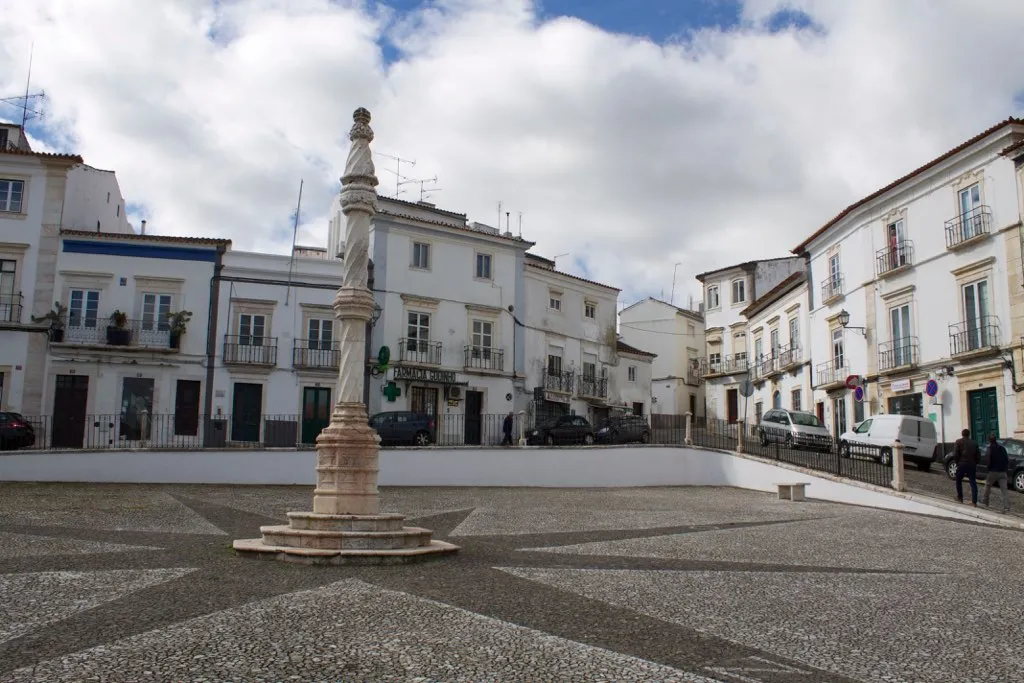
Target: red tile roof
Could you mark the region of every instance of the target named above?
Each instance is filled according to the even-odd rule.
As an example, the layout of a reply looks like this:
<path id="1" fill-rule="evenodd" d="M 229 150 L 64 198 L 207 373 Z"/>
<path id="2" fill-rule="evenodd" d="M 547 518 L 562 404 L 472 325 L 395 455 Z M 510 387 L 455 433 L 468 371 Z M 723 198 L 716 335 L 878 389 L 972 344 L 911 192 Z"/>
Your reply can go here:
<path id="1" fill-rule="evenodd" d="M 598 282 L 553 269 L 549 267 L 537 264 L 527 262 L 526 265 L 537 270 L 551 273 L 590 284 L 599 287 L 611 290 L 617 292 L 621 292 L 621 289 Z"/>
<path id="2" fill-rule="evenodd" d="M 1000 153 L 1005 156 L 1016 155 L 1016 153 L 1024 153 L 1024 139 L 1023 139 L 1009 146 Z"/>
<path id="3" fill-rule="evenodd" d="M 523 245 L 533 246 L 535 243 L 516 236 L 509 237 L 499 232 L 492 233 L 474 229 L 468 226 L 457 225 L 448 221 L 436 220 L 410 214 L 378 208 L 377 214 L 435 225 L 478 235 L 483 235 Z M 408 202 L 401 203 L 429 210 L 437 210 L 426 207 Z M 441 212 L 462 219 L 464 215 Z"/>
<path id="4" fill-rule="evenodd" d="M 994 133 L 1007 126 L 1018 125 L 1024 125 L 1024 119 L 1010 117 L 1005 120 L 991 127 L 898 179 L 847 207 L 791 251 L 795 254 L 801 254 L 809 243 L 821 236 L 830 228 L 858 208 L 884 194 L 917 175 L 933 167 L 952 156 L 968 148 Z"/>
<path id="5" fill-rule="evenodd" d="M 438 208 L 430 203 L 422 203 L 399 199 L 395 197 L 381 195 L 379 199 L 435 212 L 458 218 L 464 219 L 468 218 L 466 214 L 446 210 Z"/>
<path id="6" fill-rule="evenodd" d="M 231 240 L 225 239 L 171 236 L 129 233 L 127 234 L 63 229 L 60 234 L 67 236 L 95 238 L 117 240 L 130 240 L 201 245 L 226 246 L 231 244 Z"/>
<path id="7" fill-rule="evenodd" d="M 81 155 L 73 154 L 47 153 L 15 148 L 8 148 L 6 149 L 0 149 L 0 154 L 36 157 L 44 159 L 48 159 L 69 161 L 75 163 L 85 163 Z"/>
<path id="8" fill-rule="evenodd" d="M 792 274 L 783 280 L 773 288 L 753 302 L 741 311 L 741 315 L 748 318 L 759 310 L 764 308 L 768 304 L 799 285 L 806 279 L 806 273 L 799 271 Z"/>
<path id="9" fill-rule="evenodd" d="M 629 345 L 619 340 L 617 343 L 617 351 L 621 353 L 625 353 L 652 358 L 656 357 L 657 354 L 651 353 Z"/>

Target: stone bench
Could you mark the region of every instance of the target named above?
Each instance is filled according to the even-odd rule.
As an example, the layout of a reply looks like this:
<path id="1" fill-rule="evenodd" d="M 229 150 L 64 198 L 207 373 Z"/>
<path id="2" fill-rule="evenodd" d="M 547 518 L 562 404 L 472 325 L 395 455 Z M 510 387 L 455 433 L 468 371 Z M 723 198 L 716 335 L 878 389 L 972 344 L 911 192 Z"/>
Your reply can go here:
<path id="1" fill-rule="evenodd" d="M 778 496 L 780 500 L 802 501 L 805 500 L 805 490 L 809 483 L 807 482 L 798 482 L 796 483 L 779 483 L 775 484 L 778 488 Z"/>

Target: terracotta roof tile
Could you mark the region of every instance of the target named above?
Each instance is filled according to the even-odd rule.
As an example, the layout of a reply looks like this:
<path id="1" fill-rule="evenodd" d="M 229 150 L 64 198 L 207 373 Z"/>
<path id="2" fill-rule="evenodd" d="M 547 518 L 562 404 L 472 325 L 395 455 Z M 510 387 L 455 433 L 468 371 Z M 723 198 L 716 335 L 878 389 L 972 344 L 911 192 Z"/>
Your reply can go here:
<path id="1" fill-rule="evenodd" d="M 553 273 L 558 275 L 590 284 L 617 292 L 621 292 L 621 289 L 598 282 L 553 269 L 548 267 L 537 264 L 527 262 L 526 266 L 545 272 Z"/>
<path id="2" fill-rule="evenodd" d="M 766 305 L 797 286 L 806 280 L 806 275 L 803 271 L 799 271 L 792 274 L 783 280 L 773 288 L 753 302 L 741 311 L 741 315 L 748 318 L 754 313 L 761 309 Z"/>
<path id="3" fill-rule="evenodd" d="M 231 240 L 225 239 L 155 235 L 144 235 L 132 233 L 128 234 L 74 230 L 61 230 L 62 235 L 74 237 L 83 237 L 116 240 L 145 241 L 199 245 L 210 245 L 215 246 L 231 244 Z"/>
<path id="4" fill-rule="evenodd" d="M 438 208 L 428 203 L 422 203 L 399 199 L 395 197 L 380 195 L 379 199 L 404 205 L 444 214 L 449 216 L 463 219 L 467 219 L 467 214 L 450 211 Z"/>
<path id="5" fill-rule="evenodd" d="M 46 159 L 63 160 L 70 161 L 76 163 L 85 163 L 81 155 L 73 154 L 48 153 L 14 148 L 8 148 L 6 149 L 0 149 L 0 154 L 4 154 L 18 156 L 28 156 Z"/>
<path id="6" fill-rule="evenodd" d="M 619 339 L 617 342 L 617 351 L 621 353 L 626 353 L 653 358 L 658 354 L 645 351 L 629 345 Z"/>
<path id="7" fill-rule="evenodd" d="M 435 225 L 472 234 L 489 236 L 517 244 L 533 246 L 535 243 L 515 236 L 511 237 L 507 237 L 499 232 L 491 233 L 473 229 L 467 226 L 457 225 L 447 221 L 431 219 L 404 213 L 382 209 L 378 209 L 378 214 L 388 216 Z M 408 202 L 402 202 L 406 204 L 412 204 Z M 451 214 L 454 216 L 458 214 Z"/>
<path id="8" fill-rule="evenodd" d="M 861 206 L 875 199 L 917 175 L 929 169 L 956 154 L 966 149 L 1005 127 L 1015 125 L 1024 125 L 1024 119 L 1009 117 L 932 160 L 845 208 L 838 214 L 792 250 L 793 254 L 801 254 L 809 243 L 821 236 L 830 228 Z"/>

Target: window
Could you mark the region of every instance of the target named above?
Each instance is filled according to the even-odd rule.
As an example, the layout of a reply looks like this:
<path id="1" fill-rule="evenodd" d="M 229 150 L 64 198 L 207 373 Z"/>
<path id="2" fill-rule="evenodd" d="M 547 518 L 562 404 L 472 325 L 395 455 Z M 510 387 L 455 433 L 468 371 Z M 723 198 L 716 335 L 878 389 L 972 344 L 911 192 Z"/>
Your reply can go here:
<path id="1" fill-rule="evenodd" d="M 119 203 L 116 208 L 116 216 L 120 217 L 120 212 L 121 206 Z"/>
<path id="2" fill-rule="evenodd" d="M 330 319 L 325 319 L 309 318 L 307 325 L 307 344 L 309 349 L 320 350 L 331 350 L 333 342 L 333 327 L 334 321 Z"/>
<path id="3" fill-rule="evenodd" d="M 68 311 L 68 327 L 74 327 L 97 328 L 98 306 L 100 293 L 97 291 L 74 289 L 70 291 Z"/>
<path id="4" fill-rule="evenodd" d="M 430 336 L 430 315 L 427 313 L 415 312 L 408 312 L 407 334 L 408 342 L 407 348 L 409 351 L 422 352 L 427 352 Z"/>
<path id="5" fill-rule="evenodd" d="M 799 319 L 795 317 L 789 320 L 789 339 L 790 347 L 793 349 L 799 348 L 800 344 L 800 332 Z"/>
<path id="6" fill-rule="evenodd" d="M 475 277 L 482 279 L 491 279 L 492 275 L 492 255 L 479 253 L 476 256 L 476 266 Z"/>
<path id="7" fill-rule="evenodd" d="M 908 264 L 907 258 L 909 254 L 905 244 L 906 238 L 905 226 L 904 221 L 901 219 L 887 225 L 887 240 L 889 261 L 887 265 L 889 269 L 894 269 Z"/>
<path id="8" fill-rule="evenodd" d="M 493 340 L 493 323 L 489 321 L 475 320 L 472 323 L 472 344 L 474 357 L 479 357 L 480 354 L 486 354 L 489 356 Z"/>
<path id="9" fill-rule="evenodd" d="M 718 285 L 712 285 L 707 288 L 707 307 L 710 309 L 718 308 L 720 304 L 719 288 Z"/>
<path id="10" fill-rule="evenodd" d="M 265 335 L 265 327 L 266 319 L 264 315 L 248 314 L 240 314 L 239 319 L 239 327 L 238 344 L 242 346 L 263 346 Z"/>
<path id="11" fill-rule="evenodd" d="M 779 356 L 781 348 L 779 330 L 777 328 L 770 330 L 771 357 L 775 357 Z"/>
<path id="12" fill-rule="evenodd" d="M 637 372 L 637 368 L 634 366 L 630 366 L 627 371 L 628 377 L 628 382 L 636 382 Z"/>
<path id="13" fill-rule="evenodd" d="M 0 212 L 21 213 L 24 190 L 24 182 L 19 180 L 0 179 Z"/>
<path id="14" fill-rule="evenodd" d="M 979 210 L 981 205 L 980 190 L 980 184 L 975 184 L 959 192 L 959 200 L 963 233 L 963 241 L 982 234 L 983 230 L 981 214 Z"/>
<path id="15" fill-rule="evenodd" d="M 583 378 L 591 381 L 595 380 L 597 376 L 596 369 L 596 362 L 592 361 L 588 361 L 584 360 L 582 364 L 582 370 Z"/>
<path id="16" fill-rule="evenodd" d="M 596 304 L 589 302 L 585 302 L 584 311 L 585 318 L 592 319 L 596 318 Z"/>
<path id="17" fill-rule="evenodd" d="M 838 287 L 838 284 L 841 278 L 841 271 L 840 256 L 837 252 L 829 257 L 829 281 L 832 285 L 834 289 Z"/>
<path id="18" fill-rule="evenodd" d="M 791 392 L 791 409 L 794 411 L 800 411 L 801 409 L 802 392 L 800 389 L 796 389 Z"/>
<path id="19" fill-rule="evenodd" d="M 21 303 L 15 300 L 15 279 L 17 263 L 12 260 L 0 260 L 0 320 L 8 322 L 20 322 L 19 313 L 14 307 Z"/>
<path id="20" fill-rule="evenodd" d="M 426 243 L 413 243 L 412 260 L 411 267 L 421 269 L 430 269 L 430 245 Z"/>
<path id="21" fill-rule="evenodd" d="M 155 330 L 166 331 L 170 329 L 168 315 L 171 311 L 172 301 L 172 295 L 166 294 L 144 293 L 142 307 L 142 330 L 151 331 Z"/>
<path id="22" fill-rule="evenodd" d="M 832 335 L 832 353 L 833 365 L 835 369 L 841 368 L 845 367 L 845 341 L 842 327 L 833 328 Z"/>
<path id="23" fill-rule="evenodd" d="M 988 323 L 987 318 L 989 314 L 989 291 L 987 279 L 964 285 L 963 290 L 964 327 L 966 332 L 966 350 L 975 350 L 987 347 L 996 343 L 996 339 L 990 339 L 992 327 Z"/>
<path id="24" fill-rule="evenodd" d="M 709 362 L 713 369 L 717 369 L 721 364 L 721 352 L 714 352 L 709 354 Z"/>
<path id="25" fill-rule="evenodd" d="M 833 402 L 833 409 L 834 413 L 833 418 L 834 433 L 833 436 L 838 437 L 847 431 L 846 398 L 836 398 Z"/>
<path id="26" fill-rule="evenodd" d="M 745 281 L 741 279 L 732 282 L 732 303 L 736 304 L 745 302 Z"/>
<path id="27" fill-rule="evenodd" d="M 547 374 L 555 376 L 562 374 L 562 358 L 560 355 L 550 354 L 549 352 L 547 366 Z"/>
<path id="28" fill-rule="evenodd" d="M 910 304 L 905 304 L 890 309 L 890 321 L 893 357 L 892 362 L 892 367 L 898 367 L 908 364 L 912 361 L 911 354 Z"/>
<path id="29" fill-rule="evenodd" d="M 556 311 L 561 311 L 561 295 L 553 292 L 549 294 L 549 309 Z"/>
<path id="30" fill-rule="evenodd" d="M 759 337 L 755 339 L 754 346 L 754 363 L 760 362 L 763 358 L 763 339 Z"/>
<path id="31" fill-rule="evenodd" d="M 424 413 L 435 417 L 438 413 L 438 390 L 435 388 L 419 387 L 413 386 L 410 391 L 410 411 L 417 413 Z"/>

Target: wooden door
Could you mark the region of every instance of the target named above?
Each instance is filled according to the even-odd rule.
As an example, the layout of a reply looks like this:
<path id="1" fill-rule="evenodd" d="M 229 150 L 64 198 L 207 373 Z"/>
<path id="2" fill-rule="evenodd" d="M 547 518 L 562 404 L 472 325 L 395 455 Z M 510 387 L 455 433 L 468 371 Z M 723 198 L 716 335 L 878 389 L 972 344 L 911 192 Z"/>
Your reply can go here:
<path id="1" fill-rule="evenodd" d="M 318 435 L 329 424 L 331 409 L 330 397 L 331 391 L 329 387 L 305 387 L 303 391 L 301 433 L 301 442 L 305 444 L 314 444 Z"/>
<path id="2" fill-rule="evenodd" d="M 983 447 L 988 438 L 989 434 L 993 433 L 999 436 L 998 402 L 996 388 L 987 388 L 968 392 L 970 429 L 972 438 Z"/>
<path id="3" fill-rule="evenodd" d="M 72 375 L 58 375 L 56 379 L 51 443 L 54 448 L 82 448 L 84 441 L 89 380 L 88 376 Z"/>
<path id="4" fill-rule="evenodd" d="M 196 380 L 176 380 L 174 427 L 175 436 L 198 436 L 198 432 L 200 405 L 200 394 L 201 382 Z"/>
<path id="5" fill-rule="evenodd" d="M 474 391 L 467 391 L 465 394 L 465 416 L 464 441 L 466 445 L 481 445 L 482 432 L 482 404 L 483 396 L 482 392 Z"/>
<path id="6" fill-rule="evenodd" d="M 262 417 L 262 384 L 236 383 L 234 387 L 232 418 L 231 440 L 245 442 L 260 442 L 260 425 Z"/>
<path id="7" fill-rule="evenodd" d="M 735 423 L 738 419 L 738 389 L 729 389 L 727 392 L 727 418 L 729 423 Z"/>

